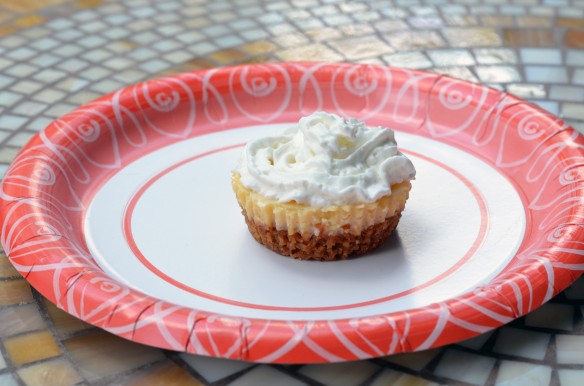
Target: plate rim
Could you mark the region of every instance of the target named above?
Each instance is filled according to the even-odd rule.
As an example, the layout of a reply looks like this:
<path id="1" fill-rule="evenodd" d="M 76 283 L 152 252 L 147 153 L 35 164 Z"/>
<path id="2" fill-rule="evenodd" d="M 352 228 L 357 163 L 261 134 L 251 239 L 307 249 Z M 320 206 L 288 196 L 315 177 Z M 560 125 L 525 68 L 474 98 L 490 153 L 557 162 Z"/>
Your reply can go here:
<path id="1" fill-rule="evenodd" d="M 501 277 L 508 268 L 517 256 L 490 282 L 478 289 L 427 307 L 415 308 L 400 312 L 355 319 L 337 319 L 333 321 L 342 332 L 351 335 L 366 335 L 367 339 L 359 344 L 366 346 L 374 342 L 391 340 L 392 351 L 380 355 L 373 355 L 349 342 L 339 355 L 328 349 L 344 341 L 337 332 L 331 330 L 331 320 L 311 321 L 292 321 L 246 318 L 242 321 L 238 316 L 220 315 L 206 315 L 206 311 L 178 306 L 177 314 L 189 320 L 192 329 L 186 332 L 184 351 L 197 354 L 273 363 L 308 363 L 331 362 L 359 359 L 388 355 L 392 353 L 420 350 L 452 343 L 498 327 L 536 308 L 576 280 L 584 270 L 584 257 L 574 264 L 565 264 L 563 275 L 552 283 L 546 282 L 546 277 L 534 268 L 543 268 L 546 273 L 554 269 L 552 260 L 530 260 L 528 268 L 532 274 L 540 274 L 539 286 L 534 289 L 529 306 L 518 307 L 501 287 Z M 466 87 L 481 87 L 511 100 L 509 106 L 520 105 L 523 109 L 534 112 L 551 127 L 561 127 L 561 131 L 572 131 L 574 141 L 582 139 L 582 135 L 539 107 L 518 98 L 491 88 L 442 75 L 430 74 L 421 71 L 397 69 L 387 66 L 333 63 L 288 62 L 245 65 L 208 69 L 162 77 L 126 87 L 78 107 L 71 112 L 52 122 L 21 149 L 5 175 L 0 193 L 0 224 L 2 228 L 2 243 L 6 244 L 5 229 L 14 224 L 11 211 L 14 204 L 28 200 L 43 202 L 42 197 L 21 197 L 16 200 L 7 200 L 4 189 L 5 181 L 15 177 L 14 165 L 29 151 L 34 150 L 43 135 L 60 120 L 75 116 L 87 108 L 109 108 L 108 103 L 115 99 L 123 107 L 125 98 L 132 98 L 132 89 L 148 82 L 168 82 L 194 75 L 202 78 L 216 76 L 231 77 L 234 72 L 249 69 L 260 72 L 280 69 L 297 71 L 299 67 L 314 73 L 322 69 L 342 71 L 345 75 L 348 71 L 360 71 L 367 75 L 370 69 L 389 72 L 405 71 L 416 77 L 430 76 L 434 82 L 431 89 L 442 80 Z M 98 325 L 87 320 L 77 310 L 64 307 L 64 303 L 47 290 L 47 283 L 40 277 L 18 269 L 32 286 L 62 309 L 83 320 L 123 337 L 142 343 L 169 349 L 177 350 L 177 346 L 163 346 L 134 331 L 122 332 L 106 324 Z M 258 341 L 268 342 L 272 339 L 276 344 L 285 345 L 277 335 L 290 328 L 292 339 L 300 340 L 306 347 L 295 354 L 278 356 L 269 354 L 256 357 L 249 352 Z M 203 348 L 204 342 L 192 342 L 198 328 L 229 342 L 239 341 L 239 348 L 226 352 L 213 352 Z M 147 310 L 174 306 L 129 288 L 130 294 L 136 292 L 150 305 L 145 309 L 133 309 L 136 325 Z M 494 315 L 486 328 L 470 325 L 480 314 L 473 314 L 472 310 L 492 307 L 494 303 L 501 315 Z M 420 344 L 409 341 L 422 330 L 437 331 L 437 325 L 442 325 L 439 339 L 424 338 Z M 91 283 L 100 273 L 85 269 L 71 281 Z M 520 293 L 524 277 L 511 277 L 503 281 L 513 283 Z M 572 208 L 571 218 L 582 217 L 584 206 Z M 20 245 L 4 245 L 6 253 L 11 262 L 16 264 L 10 252 Z M 166 321 L 172 329 L 181 327 L 179 318 Z M 453 328 L 457 323 L 466 325 L 467 335 Z M 495 168 L 516 187 L 516 182 L 499 169 Z M 453 314 L 465 315 L 466 319 L 452 318 Z M 319 349 L 314 347 L 328 341 L 333 345 L 325 345 Z M 302 353 L 311 354 L 308 361 L 302 359 Z M 522 250 L 527 238 L 526 234 L 518 250 Z M 450 330 L 455 331 L 450 337 L 443 332 Z M 111 314 L 107 323 L 119 316 Z M 584 236 L 584 230 L 572 231 Z M 584 151 L 580 147 L 579 156 L 584 157 Z M 41 236 L 58 236 L 53 232 Z M 104 295 L 100 294 L 96 301 L 102 301 Z M 565 241 L 560 233 L 558 243 Z M 472 306 L 468 305 L 470 301 L 478 301 Z M 253 329 L 258 330 L 247 336 Z M 479 154 L 472 155 L 482 159 Z"/>

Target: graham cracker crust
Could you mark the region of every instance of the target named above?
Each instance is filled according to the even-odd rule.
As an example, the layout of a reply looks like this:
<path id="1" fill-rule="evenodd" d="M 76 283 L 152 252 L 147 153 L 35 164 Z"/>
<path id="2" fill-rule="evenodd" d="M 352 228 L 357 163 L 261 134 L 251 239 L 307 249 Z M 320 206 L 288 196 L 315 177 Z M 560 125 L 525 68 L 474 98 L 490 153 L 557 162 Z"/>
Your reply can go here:
<path id="1" fill-rule="evenodd" d="M 383 222 L 370 226 L 357 235 L 348 232 L 339 234 L 303 237 L 299 232 L 289 235 L 286 230 L 277 230 L 273 227 L 267 227 L 249 219 L 245 211 L 242 211 L 250 232 L 257 241 L 272 250 L 282 255 L 290 256 L 296 259 L 307 260 L 332 261 L 346 259 L 352 255 L 359 255 L 367 253 L 379 247 L 391 234 L 396 227 L 401 216 L 401 211 L 388 218 Z"/>

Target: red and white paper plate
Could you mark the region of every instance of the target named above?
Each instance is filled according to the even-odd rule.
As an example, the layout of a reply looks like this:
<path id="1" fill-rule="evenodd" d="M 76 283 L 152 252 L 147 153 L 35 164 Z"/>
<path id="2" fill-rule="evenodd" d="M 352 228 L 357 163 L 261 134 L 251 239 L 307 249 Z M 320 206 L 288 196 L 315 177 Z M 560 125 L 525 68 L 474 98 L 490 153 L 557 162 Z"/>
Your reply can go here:
<path id="1" fill-rule="evenodd" d="M 210 356 L 274 363 L 310 363 L 355 360 L 436 347 L 469 338 L 509 322 L 544 303 L 575 280 L 584 269 L 584 157 L 582 136 L 557 118 L 517 98 L 483 86 L 433 74 L 376 66 L 341 64 L 289 63 L 221 68 L 146 81 L 91 102 L 54 121 L 22 150 L 7 172 L 0 192 L 1 242 L 14 266 L 39 292 L 70 314 L 122 337 L 152 346 Z M 399 228 L 381 249 L 360 258 L 328 263 L 299 261 L 275 254 L 256 243 L 248 233 L 230 186 L 230 175 L 246 140 L 282 131 L 304 116 L 322 110 L 356 118 L 395 129 L 399 145 L 415 163 L 418 173 Z"/>

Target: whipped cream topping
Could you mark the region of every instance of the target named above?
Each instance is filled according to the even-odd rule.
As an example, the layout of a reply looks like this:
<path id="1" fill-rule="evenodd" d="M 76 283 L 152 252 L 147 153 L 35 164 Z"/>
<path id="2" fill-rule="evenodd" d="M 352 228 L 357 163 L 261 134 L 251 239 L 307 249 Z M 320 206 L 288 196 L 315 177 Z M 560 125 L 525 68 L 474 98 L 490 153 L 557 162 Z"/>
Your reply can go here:
<path id="1" fill-rule="evenodd" d="M 264 196 L 283 202 L 293 201 L 318 207 L 322 207 L 375 201 L 383 196 L 391 194 L 391 185 L 415 178 L 415 167 L 408 158 L 398 151 L 393 130 L 381 127 L 369 127 L 354 118 L 344 119 L 337 115 L 323 112 L 318 112 L 300 119 L 298 126 L 285 131 L 282 135 L 262 138 L 248 143 L 236 171 L 241 175 L 241 184 Z"/>

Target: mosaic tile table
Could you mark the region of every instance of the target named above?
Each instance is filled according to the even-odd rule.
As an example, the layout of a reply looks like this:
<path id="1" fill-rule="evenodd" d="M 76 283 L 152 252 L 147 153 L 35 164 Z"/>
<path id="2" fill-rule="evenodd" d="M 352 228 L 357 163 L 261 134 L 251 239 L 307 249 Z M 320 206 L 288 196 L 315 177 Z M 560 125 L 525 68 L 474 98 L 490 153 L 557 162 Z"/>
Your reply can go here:
<path id="1" fill-rule="evenodd" d="M 96 97 L 141 80 L 179 72 L 242 63 L 300 60 L 372 63 L 427 70 L 490 85 L 526 99 L 558 115 L 578 130 L 584 131 L 584 0 L 381 0 L 344 2 L 335 0 L 172 0 L 168 1 L 140 0 L 114 1 L 100 0 L 0 0 L 0 176 L 26 141 L 55 118 Z M 303 385 L 584 385 L 584 280 L 580 280 L 540 309 L 501 328 L 471 340 L 438 349 L 365 361 L 330 365 L 272 366 L 205 358 L 160 350 L 131 343 L 92 327 L 60 311 L 36 292 L 13 269 L 4 254 L 0 254 L 0 385 L 67 385 L 71 384 L 162 385 L 253 385 L 264 384 Z"/>

